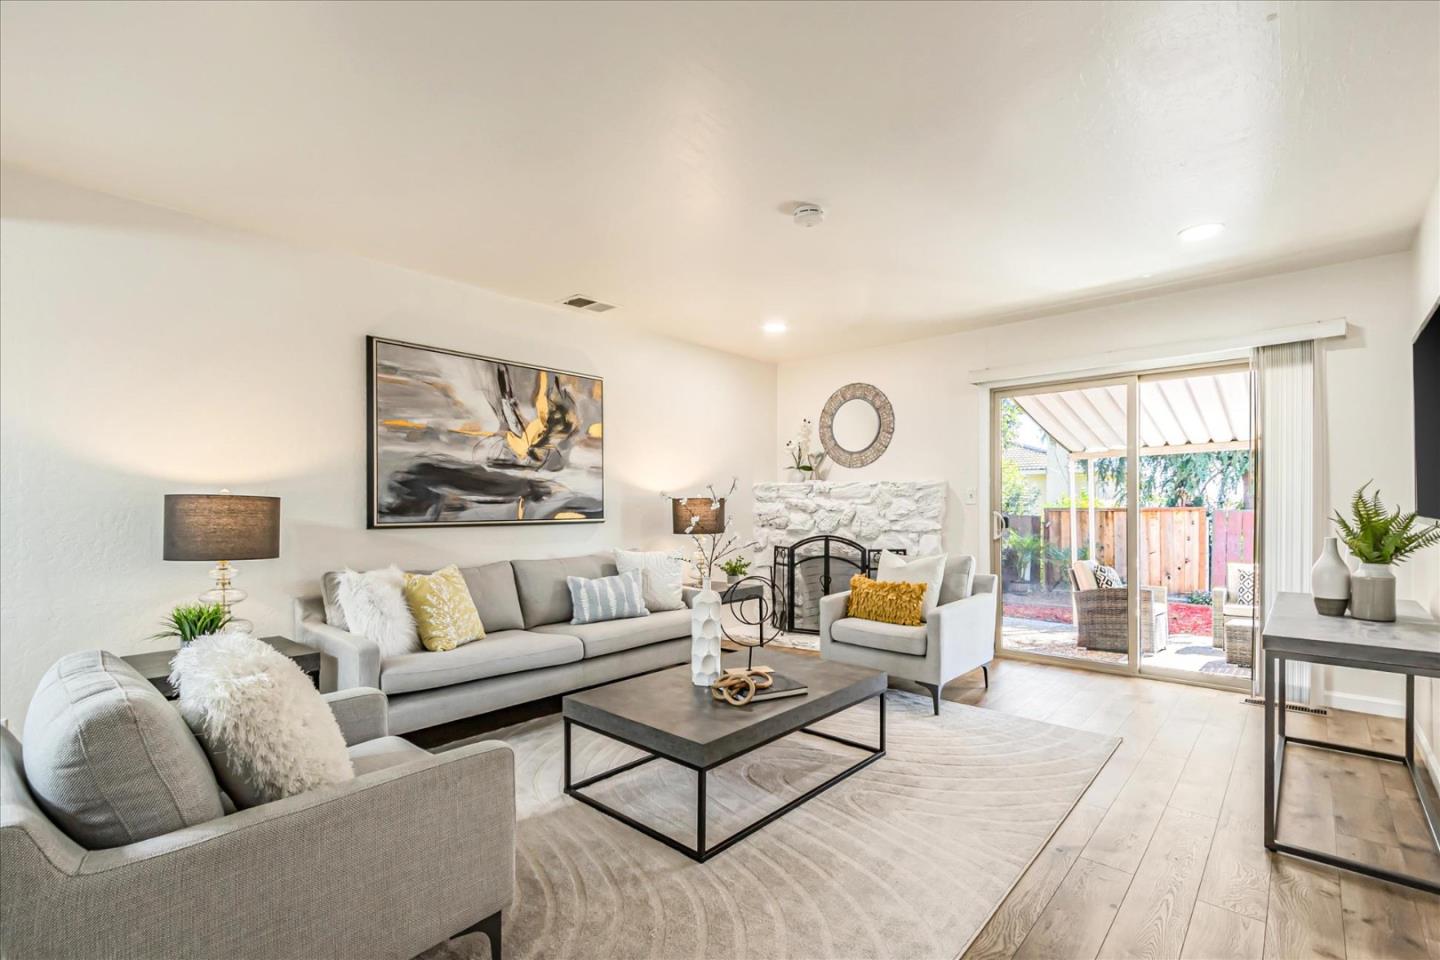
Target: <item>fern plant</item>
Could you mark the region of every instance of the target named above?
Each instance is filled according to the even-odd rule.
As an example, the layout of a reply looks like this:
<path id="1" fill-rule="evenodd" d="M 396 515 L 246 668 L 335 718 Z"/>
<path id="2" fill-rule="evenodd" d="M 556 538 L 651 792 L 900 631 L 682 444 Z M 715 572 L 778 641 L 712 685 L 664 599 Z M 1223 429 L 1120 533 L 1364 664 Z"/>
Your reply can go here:
<path id="1" fill-rule="evenodd" d="M 1417 513 L 1402 513 L 1398 507 L 1392 512 L 1387 512 L 1378 489 L 1370 496 L 1366 496 L 1367 481 L 1351 498 L 1351 518 L 1344 518 L 1337 509 L 1332 519 L 1348 549 L 1363 563 L 1384 564 L 1398 564 L 1420 550 L 1440 543 L 1440 523 L 1416 528 Z"/>
<path id="2" fill-rule="evenodd" d="M 182 647 L 199 637 L 218 633 L 233 620 L 221 603 L 195 603 L 176 606 L 162 622 L 167 629 L 154 635 L 150 639 L 178 638 Z"/>

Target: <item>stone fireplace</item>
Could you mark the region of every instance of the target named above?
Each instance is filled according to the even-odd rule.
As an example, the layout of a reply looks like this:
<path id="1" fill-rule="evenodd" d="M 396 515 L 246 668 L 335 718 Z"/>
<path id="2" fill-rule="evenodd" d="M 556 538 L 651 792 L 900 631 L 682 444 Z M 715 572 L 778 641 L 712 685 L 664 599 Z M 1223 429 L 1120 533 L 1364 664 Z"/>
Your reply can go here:
<path id="1" fill-rule="evenodd" d="M 812 482 L 767 482 L 754 485 L 755 534 L 762 563 L 771 562 L 776 546 L 788 548 L 808 540 L 797 553 L 808 556 L 829 553 L 831 562 L 807 562 L 794 565 L 794 606 L 785 624 L 797 632 L 817 633 L 819 599 L 826 591 L 826 578 L 830 593 L 844 590 L 851 574 L 870 570 L 879 549 L 894 549 L 915 557 L 941 551 L 946 489 L 942 481 L 816 481 Z M 781 583 L 790 571 L 771 570 L 778 586 L 788 595 L 789 583 Z"/>

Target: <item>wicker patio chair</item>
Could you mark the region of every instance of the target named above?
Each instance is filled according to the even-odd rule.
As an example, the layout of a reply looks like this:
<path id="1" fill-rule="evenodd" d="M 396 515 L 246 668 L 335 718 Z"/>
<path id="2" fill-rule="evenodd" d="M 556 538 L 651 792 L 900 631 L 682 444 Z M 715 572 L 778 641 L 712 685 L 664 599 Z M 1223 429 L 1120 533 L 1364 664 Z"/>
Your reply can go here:
<path id="1" fill-rule="evenodd" d="M 1078 647 L 1097 651 L 1126 652 L 1128 643 L 1129 587 L 1102 588 L 1097 585 L 1093 568 L 1087 560 L 1074 563 L 1070 569 Z M 1140 637 L 1142 653 L 1155 653 L 1167 641 L 1167 597 L 1163 587 L 1142 587 L 1140 593 Z"/>
<path id="2" fill-rule="evenodd" d="M 1258 615 L 1258 606 L 1255 602 L 1257 588 L 1254 563 L 1228 563 L 1226 573 L 1226 585 L 1212 590 L 1212 643 L 1215 648 L 1227 648 L 1229 636 L 1225 625 L 1232 619 L 1254 621 Z"/>

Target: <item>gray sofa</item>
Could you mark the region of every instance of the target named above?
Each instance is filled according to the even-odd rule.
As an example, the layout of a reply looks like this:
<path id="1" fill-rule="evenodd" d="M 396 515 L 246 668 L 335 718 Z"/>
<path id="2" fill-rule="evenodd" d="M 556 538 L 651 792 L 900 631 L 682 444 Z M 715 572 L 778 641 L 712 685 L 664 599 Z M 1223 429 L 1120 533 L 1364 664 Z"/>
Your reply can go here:
<path id="1" fill-rule="evenodd" d="M 988 665 L 994 656 L 997 609 L 997 578 L 993 575 L 975 575 L 973 557 L 957 555 L 946 563 L 937 606 L 920 626 L 903 626 L 847 617 L 849 591 L 823 596 L 820 606 L 820 646 L 822 658 L 885 671 L 893 678 L 912 680 L 929 689 L 935 715 L 940 714 L 940 689 L 951 680 L 980 667 L 988 688 Z"/>
<path id="2" fill-rule="evenodd" d="M 389 727 L 392 733 L 403 733 L 689 661 L 690 609 L 695 591 L 686 589 L 684 609 L 653 612 L 647 617 L 574 625 L 566 576 L 593 578 L 617 574 L 613 556 L 598 554 L 566 558 L 503 561 L 461 569 L 486 631 L 486 638 L 445 652 L 427 651 L 384 659 L 374 641 L 347 631 L 334 592 L 337 574 L 324 575 L 321 595 L 297 598 L 294 603 L 294 639 L 322 653 L 321 689 L 377 687 L 389 695 Z"/>
<path id="3" fill-rule="evenodd" d="M 53 737 L 42 720 L 30 739 L 47 779 L 29 783 L 21 743 L 8 731 L 0 731 L 0 957 L 37 958 L 408 958 L 461 933 L 479 929 L 491 936 L 493 958 L 500 955 L 500 917 L 514 897 L 515 801 L 513 752 L 504 743 L 483 741 L 434 756 L 387 732 L 385 697 L 379 690 L 353 690 L 326 695 L 350 748 L 355 780 L 224 815 L 216 781 L 196 741 L 188 756 L 158 745 L 190 734 L 175 709 L 120 659 L 98 652 L 105 665 L 66 683 L 71 701 L 50 726 L 63 726 L 102 696 L 127 705 L 96 720 L 93 710 L 80 740 Z M 123 837 L 99 850 L 80 845 L 36 799 L 49 787 L 68 789 L 82 778 L 107 800 L 85 813 L 91 819 L 110 816 Z M 171 794 L 154 786 L 156 770 L 173 789 L 212 791 L 215 814 L 160 832 L 138 829 L 176 814 Z M 83 742 L 83 760 L 72 751 Z"/>

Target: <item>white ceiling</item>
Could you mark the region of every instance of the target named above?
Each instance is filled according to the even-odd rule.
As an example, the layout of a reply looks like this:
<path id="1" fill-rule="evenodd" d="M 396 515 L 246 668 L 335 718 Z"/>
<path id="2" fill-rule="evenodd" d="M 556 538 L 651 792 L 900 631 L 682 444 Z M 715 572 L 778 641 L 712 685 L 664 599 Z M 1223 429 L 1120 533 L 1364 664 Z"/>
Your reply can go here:
<path id="1" fill-rule="evenodd" d="M 1440 167 L 1440 6 L 1435 3 L 1053 3 L 857 4 L 4 3 L 0 18 L 0 148 L 7 163 L 280 237 L 374 257 L 543 302 L 581 293 L 620 305 L 595 324 L 626 322 L 769 360 L 955 330 L 1129 292 L 1407 247 Z M 794 227 L 784 211 L 797 199 L 823 202 L 829 217 L 813 231 Z M 1230 225 L 1219 240 L 1182 245 L 1177 229 L 1213 219 Z M 762 337 L 760 323 L 781 317 L 791 326 L 784 337 Z"/>

